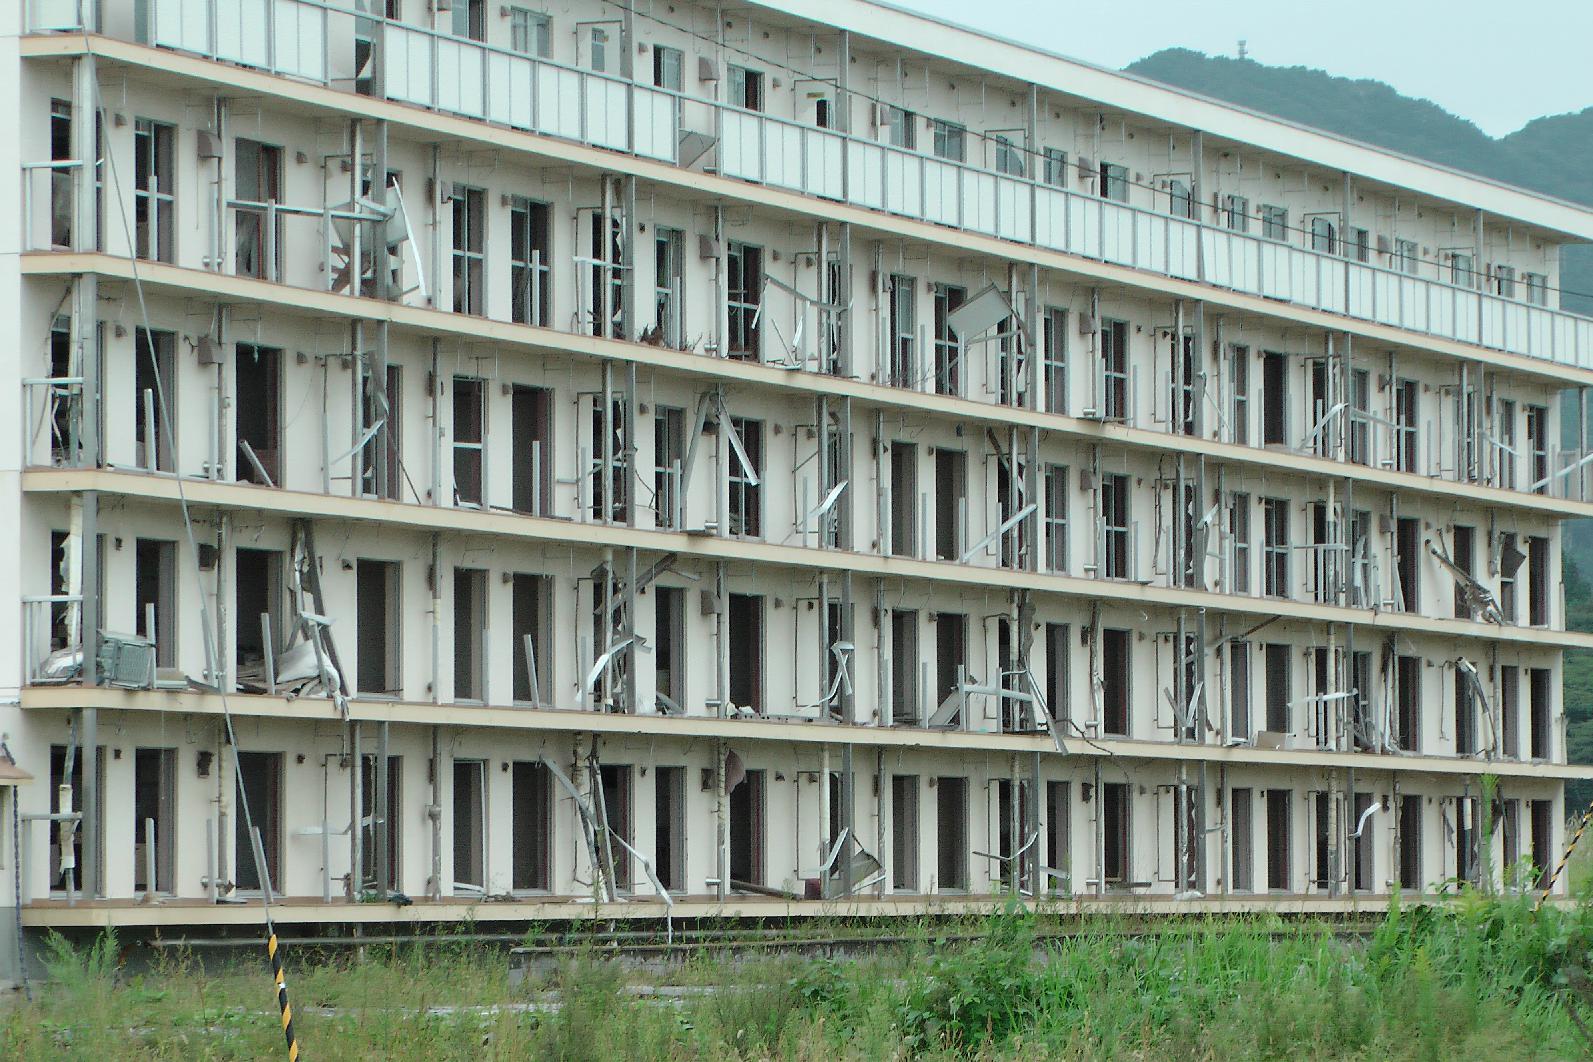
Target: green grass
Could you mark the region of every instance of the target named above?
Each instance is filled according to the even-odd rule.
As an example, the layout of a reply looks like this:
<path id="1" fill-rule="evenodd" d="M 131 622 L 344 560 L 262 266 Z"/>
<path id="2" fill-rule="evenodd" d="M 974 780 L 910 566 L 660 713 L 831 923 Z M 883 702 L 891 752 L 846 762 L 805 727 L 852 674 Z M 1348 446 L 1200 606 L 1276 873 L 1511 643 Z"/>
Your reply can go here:
<path id="1" fill-rule="evenodd" d="M 1462 897 L 1443 907 L 1397 910 L 1361 941 L 1334 937 L 1327 925 L 1232 918 L 1182 922 L 1154 936 L 1124 936 L 1108 918 L 1085 922 L 1075 937 L 1047 939 L 1052 917 L 1013 910 L 982 921 L 917 926 L 904 948 L 847 961 L 697 957 L 663 975 L 647 976 L 589 953 L 525 984 L 511 986 L 504 954 L 457 943 L 368 952 L 364 960 L 288 967 L 301 1044 L 308 1059 L 789 1059 L 813 1062 L 858 1059 L 1567 1059 L 1593 1054 L 1578 1021 L 1593 1021 L 1593 905 L 1532 913 L 1529 901 Z M 148 974 L 130 975 L 118 968 L 114 939 L 83 949 L 54 945 L 48 985 L 0 1015 L 0 1057 L 22 1059 L 248 1059 L 282 1057 L 282 1043 L 265 964 L 204 973 L 180 956 Z M 636 997 L 634 985 L 713 985 L 719 991 L 666 1003 Z M 977 929 L 975 942 L 944 943 L 936 936 Z M 551 1002 L 562 1005 L 537 1011 L 495 1005 Z M 436 1013 L 435 1006 L 485 1008 Z"/>

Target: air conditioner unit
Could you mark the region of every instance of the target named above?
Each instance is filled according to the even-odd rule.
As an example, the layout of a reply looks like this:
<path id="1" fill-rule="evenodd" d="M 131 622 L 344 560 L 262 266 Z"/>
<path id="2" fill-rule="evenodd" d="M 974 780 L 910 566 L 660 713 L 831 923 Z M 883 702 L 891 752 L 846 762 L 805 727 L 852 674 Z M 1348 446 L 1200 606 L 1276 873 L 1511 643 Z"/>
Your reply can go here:
<path id="1" fill-rule="evenodd" d="M 129 689 L 150 689 L 154 687 L 156 674 L 156 647 L 152 640 L 140 636 L 102 631 L 97 659 L 100 678 L 104 684 Z"/>

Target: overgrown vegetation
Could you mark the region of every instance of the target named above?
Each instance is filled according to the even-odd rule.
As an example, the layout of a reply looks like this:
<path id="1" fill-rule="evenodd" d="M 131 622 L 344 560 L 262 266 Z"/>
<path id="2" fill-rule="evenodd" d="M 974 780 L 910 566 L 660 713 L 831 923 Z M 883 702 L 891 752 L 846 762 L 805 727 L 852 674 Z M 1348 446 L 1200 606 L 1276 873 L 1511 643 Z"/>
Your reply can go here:
<path id="1" fill-rule="evenodd" d="M 1467 895 L 1438 908 L 1397 909 L 1365 937 L 1344 938 L 1326 924 L 1231 918 L 1183 922 L 1138 936 L 1110 917 L 1084 921 L 1011 910 L 976 924 L 920 925 L 905 948 L 854 960 L 726 960 L 706 955 L 653 977 L 591 952 L 525 984 L 511 984 L 507 956 L 469 944 L 413 946 L 299 970 L 291 984 L 305 1057 L 316 1059 L 797 1059 L 1295 1059 L 1565 1059 L 1593 1054 L 1585 1023 L 1593 1019 L 1587 972 L 1593 961 L 1593 904 L 1533 913 L 1530 899 L 1495 900 Z M 263 967 L 203 973 L 183 956 L 141 975 L 119 968 L 113 938 L 80 950 L 55 942 L 49 960 L 50 983 L 0 1019 L 0 1057 L 23 1059 L 251 1059 L 281 1056 L 281 1039 Z M 661 993 L 658 983 L 687 987 Z"/>

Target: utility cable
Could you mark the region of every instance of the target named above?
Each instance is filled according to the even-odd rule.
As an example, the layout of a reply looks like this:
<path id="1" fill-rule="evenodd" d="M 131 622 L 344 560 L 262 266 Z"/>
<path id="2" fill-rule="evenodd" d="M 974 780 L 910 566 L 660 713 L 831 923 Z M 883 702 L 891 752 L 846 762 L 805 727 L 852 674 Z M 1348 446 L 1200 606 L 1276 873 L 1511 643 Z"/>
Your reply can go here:
<path id="1" fill-rule="evenodd" d="M 237 800 L 261 888 L 262 911 L 267 933 L 267 952 L 273 975 L 289 1061 L 297 1062 L 300 1056 L 283 969 L 282 955 L 271 910 L 272 884 L 262 845 L 258 840 L 244 782 L 221 659 L 215 642 L 211 610 L 202 587 L 204 577 L 198 563 L 198 550 L 191 510 L 182 475 L 175 466 L 177 454 L 165 386 L 152 338 L 153 333 L 137 257 L 136 238 L 124 209 L 119 210 L 124 236 L 127 240 L 130 274 L 146 339 L 143 345 L 148 356 L 160 415 L 159 433 L 167 451 L 173 455 L 173 473 L 187 547 L 199 596 L 200 621 L 207 659 L 212 666 L 237 789 Z M 78 0 L 85 53 L 94 64 L 93 101 L 86 101 L 104 128 L 111 128 L 110 116 L 103 104 L 98 82 L 98 60 L 92 44 L 92 35 L 82 10 L 85 0 Z M 107 169 L 107 186 L 119 188 L 119 179 L 109 138 L 101 143 Z M 104 221 L 96 215 L 96 226 Z"/>

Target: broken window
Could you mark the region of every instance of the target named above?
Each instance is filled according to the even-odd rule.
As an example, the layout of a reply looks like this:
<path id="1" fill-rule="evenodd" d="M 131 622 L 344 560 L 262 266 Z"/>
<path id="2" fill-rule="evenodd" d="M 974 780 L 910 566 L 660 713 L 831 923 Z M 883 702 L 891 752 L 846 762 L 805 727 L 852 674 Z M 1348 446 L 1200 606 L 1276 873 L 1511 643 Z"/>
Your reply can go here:
<path id="1" fill-rule="evenodd" d="M 1102 878 L 1106 887 L 1127 888 L 1134 884 L 1131 871 L 1132 837 L 1132 824 L 1131 789 L 1128 783 L 1108 782 L 1101 785 L 1099 812 L 1103 842 Z"/>
<path id="2" fill-rule="evenodd" d="M 1504 533 L 1500 535 L 1499 586 L 1499 607 L 1503 623 L 1514 624 L 1518 623 L 1517 576 L 1520 564 L 1526 558 L 1518 546 L 1519 538 L 1516 533 Z"/>
<path id="3" fill-rule="evenodd" d="M 402 757 L 394 755 L 388 757 L 386 806 L 381 813 L 382 823 L 377 823 L 377 757 L 371 753 L 361 756 L 362 766 L 361 793 L 361 862 L 364 880 L 362 888 L 384 881 L 388 889 L 400 890 L 400 882 L 402 827 L 401 773 Z M 377 844 L 377 830 L 384 825 L 387 832 L 386 871 L 378 875 Z"/>
<path id="4" fill-rule="evenodd" d="M 482 506 L 484 502 L 484 485 L 485 390 L 484 381 L 478 378 L 455 376 L 452 380 L 453 394 L 452 401 L 453 497 L 454 505 Z"/>
<path id="5" fill-rule="evenodd" d="M 967 514 L 967 456 L 965 452 L 940 448 L 934 450 L 935 470 L 935 534 L 937 559 L 957 561 L 961 558 Z"/>
<path id="6" fill-rule="evenodd" d="M 1536 870 L 1541 874 L 1545 874 L 1554 864 L 1555 857 L 1554 836 L 1554 801 L 1550 799 L 1529 801 L 1531 859 Z"/>
<path id="7" fill-rule="evenodd" d="M 725 629 L 729 644 L 729 696 L 733 706 L 761 715 L 764 711 L 763 644 L 764 597 L 758 595 L 730 594 Z"/>
<path id="8" fill-rule="evenodd" d="M 52 745 L 50 749 L 50 810 L 55 814 L 83 813 L 85 785 L 83 750 L 74 742 L 69 760 L 66 745 Z M 52 892 L 80 892 L 83 887 L 83 839 L 86 825 L 81 818 L 73 829 L 63 830 L 52 823 L 48 829 L 49 847 L 50 887 Z M 98 798 L 95 818 L 99 826 L 99 840 L 103 840 L 105 819 L 104 812 L 107 748 L 99 745 L 96 761 Z M 93 847 L 100 857 L 96 878 L 104 883 L 103 843 L 96 843 Z M 71 852 L 66 858 L 61 846 L 62 838 L 70 836 Z"/>
<path id="9" fill-rule="evenodd" d="M 512 576 L 512 613 L 513 699 L 518 703 L 548 704 L 553 687 L 552 674 L 554 585 L 551 576 L 515 572 Z"/>
<path id="10" fill-rule="evenodd" d="M 1528 591 L 1528 623 L 1533 626 L 1546 626 L 1550 623 L 1549 541 L 1546 537 L 1532 536 L 1527 539 Z"/>
<path id="11" fill-rule="evenodd" d="M 1520 753 L 1519 729 L 1520 725 L 1520 669 L 1513 665 L 1501 665 L 1499 671 L 1498 695 L 1499 715 L 1499 725 L 1502 732 L 1502 755 L 1506 758 L 1518 758 Z"/>
<path id="12" fill-rule="evenodd" d="M 1229 642 L 1228 652 L 1230 699 L 1230 736 L 1237 740 L 1249 740 L 1251 735 L 1250 690 L 1250 643 L 1242 641 Z"/>
<path id="13" fill-rule="evenodd" d="M 1101 684 L 1102 730 L 1108 735 L 1128 736 L 1130 732 L 1131 656 L 1132 632 L 1121 629 L 1102 629 L 1101 634 Z"/>
<path id="14" fill-rule="evenodd" d="M 1231 549 L 1230 572 L 1231 592 L 1237 594 L 1249 594 L 1251 585 L 1251 496 L 1247 493 L 1235 492 L 1231 497 L 1229 511 L 1229 526 Z"/>
<path id="15" fill-rule="evenodd" d="M 1067 465 L 1046 465 L 1044 480 L 1046 565 L 1049 572 L 1066 573 L 1068 569 L 1068 514 L 1069 502 Z"/>
<path id="16" fill-rule="evenodd" d="M 486 570 L 455 568 L 453 578 L 453 604 L 454 700 L 459 701 L 480 701 L 486 699 L 484 641 L 487 619 Z"/>
<path id="17" fill-rule="evenodd" d="M 1265 645 L 1266 686 L 1265 691 L 1265 713 L 1266 730 L 1276 734 L 1286 734 L 1292 731 L 1290 700 L 1292 689 L 1292 660 L 1291 647 L 1287 644 L 1274 643 Z"/>
<path id="18" fill-rule="evenodd" d="M 657 406 L 653 410 L 654 440 L 654 494 L 653 505 L 655 525 L 660 528 L 680 528 L 683 517 L 681 488 L 685 455 L 685 411 L 679 407 Z"/>
<path id="19" fill-rule="evenodd" d="M 1174 393 L 1173 430 L 1184 435 L 1195 435 L 1197 404 L 1197 391 L 1203 368 L 1199 362 L 1195 335 L 1183 335 L 1181 343 L 1175 339 L 1173 353 Z"/>
<path id="20" fill-rule="evenodd" d="M 1315 216 L 1310 219 L 1310 249 L 1315 252 L 1330 255 L 1336 253 L 1336 233 L 1334 224 L 1327 217 Z"/>
<path id="21" fill-rule="evenodd" d="M 937 706 L 944 705 L 952 698 L 960 705 L 962 701 L 961 685 L 967 681 L 967 615 L 959 613 L 939 612 L 934 615 L 936 634 L 936 689 L 934 702 Z M 959 718 L 959 725 L 966 725 L 967 719 Z"/>
<path id="22" fill-rule="evenodd" d="M 1422 808 L 1423 797 L 1416 795 L 1404 795 L 1399 800 L 1398 838 L 1399 856 L 1399 885 L 1406 889 L 1420 892 L 1424 886 L 1422 866 L 1423 821 Z"/>
<path id="23" fill-rule="evenodd" d="M 918 528 L 917 524 L 918 504 L 917 468 L 918 450 L 915 444 L 904 442 L 891 442 L 889 451 L 890 471 L 890 553 L 895 556 L 915 556 L 917 552 Z"/>
<path id="24" fill-rule="evenodd" d="M 967 293 L 964 287 L 939 283 L 934 285 L 934 314 L 935 393 L 946 395 L 958 395 L 961 391 L 961 339 L 949 323 L 950 315 L 965 303 Z"/>
<path id="25" fill-rule="evenodd" d="M 1421 541 L 1420 521 L 1415 518 L 1398 518 L 1396 525 L 1394 544 L 1394 569 L 1397 580 L 1397 603 L 1404 612 L 1419 612 L 1420 588 L 1419 582 Z"/>
<path id="26" fill-rule="evenodd" d="M 155 642 L 157 667 L 172 668 L 177 666 L 177 641 L 176 582 L 177 542 L 145 539 L 136 539 L 135 620 L 137 634 Z"/>
<path id="27" fill-rule="evenodd" d="M 546 765 L 539 761 L 517 761 L 512 764 L 512 888 L 517 891 L 545 891 L 551 887 L 552 819 L 553 798 L 551 786 L 551 774 Z M 660 769 L 660 778 L 666 769 Z"/>
<path id="28" fill-rule="evenodd" d="M 1528 489 L 1538 493 L 1546 493 L 1548 488 L 1548 410 L 1543 405 L 1530 405 L 1525 406 L 1526 428 L 1526 441 L 1530 464 Z"/>
<path id="29" fill-rule="evenodd" d="M 1249 788 L 1234 788 L 1230 794 L 1231 887 L 1236 891 L 1247 892 L 1254 890 L 1253 790 Z"/>
<path id="30" fill-rule="evenodd" d="M 56 167 L 50 170 L 51 218 L 51 247 L 65 249 L 72 245 L 73 188 L 74 176 L 70 168 Z M 72 106 L 68 100 L 51 99 L 50 130 L 51 162 L 61 163 L 73 161 Z"/>
<path id="31" fill-rule="evenodd" d="M 917 381 L 916 344 L 917 333 L 916 280 L 912 277 L 893 273 L 888 280 L 887 300 L 888 304 L 888 384 L 899 387 L 914 387 Z"/>
<path id="32" fill-rule="evenodd" d="M 1395 444 L 1396 466 L 1399 471 L 1418 472 L 1418 458 L 1420 395 L 1418 381 L 1409 379 L 1402 379 L 1395 382 Z"/>
<path id="33" fill-rule="evenodd" d="M 285 647 L 288 628 L 284 622 L 283 589 L 283 556 L 281 551 L 239 548 L 234 553 L 234 627 L 235 663 L 240 670 L 263 666 L 267 648 L 265 631 L 269 627 L 272 655 L 280 654 Z"/>
<path id="34" fill-rule="evenodd" d="M 1453 720 L 1456 755 L 1470 755 L 1477 752 L 1475 689 L 1471 677 L 1457 665 L 1454 676 L 1454 715 Z"/>
<path id="35" fill-rule="evenodd" d="M 937 884 L 941 891 L 966 890 L 969 886 L 968 866 L 970 849 L 968 842 L 968 779 L 964 777 L 942 777 L 936 779 L 937 835 Z"/>
<path id="36" fill-rule="evenodd" d="M 1364 817 L 1372 802 L 1372 794 L 1364 792 L 1358 792 L 1353 795 L 1351 820 L 1349 824 L 1349 832 L 1353 835 L 1359 830 L 1359 836 L 1351 836 L 1351 886 L 1353 890 L 1363 892 L 1374 891 L 1375 848 L 1373 844 L 1372 822 Z"/>
<path id="37" fill-rule="evenodd" d="M 1553 711 L 1552 705 L 1554 685 L 1552 669 L 1533 668 L 1529 670 L 1530 726 L 1529 756 L 1535 760 L 1548 760 L 1551 756 L 1551 742 Z"/>
<path id="38" fill-rule="evenodd" d="M 1270 597 L 1291 597 L 1291 585 L 1289 567 L 1290 552 L 1292 547 L 1289 530 L 1289 504 L 1287 499 L 1277 498 L 1262 498 L 1264 530 L 1263 555 L 1263 594 Z"/>
<path id="39" fill-rule="evenodd" d="M 282 149 L 240 137 L 235 142 L 234 228 L 235 244 L 235 274 L 275 281 L 280 276 L 282 217 L 275 209 L 281 203 Z"/>
<path id="40" fill-rule="evenodd" d="M 1131 476 L 1121 473 L 1110 473 L 1101 476 L 1100 509 L 1104 577 L 1110 579 L 1131 579 L 1134 575 L 1131 560 L 1130 523 L 1129 519 Z"/>
<path id="41" fill-rule="evenodd" d="M 1250 219 L 1248 198 L 1237 194 L 1226 194 L 1223 198 L 1222 216 L 1224 227 L 1237 233 L 1248 233 Z"/>
<path id="42" fill-rule="evenodd" d="M 452 813 L 453 891 L 484 891 L 486 886 L 486 762 L 478 759 L 454 759 L 452 767 Z"/>
<path id="43" fill-rule="evenodd" d="M 1452 801 L 1455 817 L 1455 861 L 1453 867 L 1453 875 L 1457 880 L 1476 884 L 1478 876 L 1477 844 L 1481 825 L 1477 822 L 1478 802 L 1477 797 L 1461 796 Z"/>
<path id="44" fill-rule="evenodd" d="M 1332 829 L 1332 798 L 1329 793 L 1320 791 L 1312 794 L 1313 820 L 1313 860 L 1312 887 L 1321 890 L 1327 890 L 1330 879 L 1330 856 Z"/>
<path id="45" fill-rule="evenodd" d="M 686 887 L 686 846 L 685 839 L 686 817 L 686 768 L 678 766 L 666 766 L 654 768 L 655 787 L 654 872 L 664 889 L 673 893 L 685 892 Z"/>
<path id="46" fill-rule="evenodd" d="M 1067 413 L 1068 386 L 1066 350 L 1066 334 L 1067 311 L 1061 307 L 1045 307 L 1041 317 L 1041 347 L 1045 410 L 1054 413 Z"/>
<path id="47" fill-rule="evenodd" d="M 1420 751 L 1421 688 L 1422 659 L 1416 656 L 1399 656 L 1396 661 L 1396 684 L 1397 704 L 1396 719 L 1397 731 L 1394 739 L 1400 749 L 1410 752 Z"/>
<path id="48" fill-rule="evenodd" d="M 745 464 L 739 455 L 731 454 L 728 466 L 728 501 L 729 535 L 742 537 L 759 537 L 763 533 L 761 513 L 763 463 L 762 456 L 762 422 L 742 417 L 731 417 L 729 426 L 740 439 L 745 457 Z"/>
<path id="49" fill-rule="evenodd" d="M 765 879 L 765 771 L 753 769 L 746 771 L 740 782 L 729 794 L 729 857 L 731 885 L 745 884 L 762 886 Z"/>
<path id="50" fill-rule="evenodd" d="M 892 846 L 891 887 L 897 891 L 916 892 L 919 888 L 919 777 L 915 775 L 893 775 L 891 779 L 891 842 Z"/>
<path id="51" fill-rule="evenodd" d="M 919 633 L 919 614 L 917 610 L 893 609 L 890 613 L 890 639 L 891 721 L 896 724 L 915 724 L 920 722 L 919 670 L 920 666 Z"/>
<path id="52" fill-rule="evenodd" d="M 1370 464 L 1370 423 L 1369 419 L 1371 395 L 1370 372 L 1365 369 L 1353 369 L 1350 375 L 1350 402 L 1348 436 L 1348 455 L 1350 461 L 1364 465 Z"/>
<path id="53" fill-rule="evenodd" d="M 1071 719 L 1071 699 L 1070 695 L 1071 673 L 1070 657 L 1071 651 L 1071 624 L 1047 623 L 1045 627 L 1046 711 L 1057 727 Z"/>
<path id="54" fill-rule="evenodd" d="M 1375 751 L 1375 727 L 1372 712 L 1373 679 L 1372 674 L 1372 654 L 1368 651 L 1355 651 L 1350 656 L 1351 672 L 1352 740 L 1356 751 Z"/>
<path id="55" fill-rule="evenodd" d="M 516 384 L 511 388 L 512 490 L 511 506 L 515 511 L 535 515 L 548 515 L 551 509 L 553 476 L 553 427 L 552 392 L 547 389 Z"/>
<path id="56" fill-rule="evenodd" d="M 682 715 L 686 703 L 685 666 L 686 641 L 685 624 L 686 590 L 678 587 L 656 586 L 654 590 L 654 639 L 655 695 L 659 711 Z"/>
<path id="57" fill-rule="evenodd" d="M 600 522 L 627 523 L 629 518 L 631 446 L 629 436 L 629 422 L 625 400 L 618 396 L 611 397 L 605 410 L 602 394 L 591 395 L 589 450 L 588 457 L 590 468 L 589 488 L 592 518 Z"/>
<path id="58" fill-rule="evenodd" d="M 668 347 L 679 348 L 684 346 L 684 284 L 685 280 L 684 261 L 685 236 L 682 230 L 661 226 L 655 227 L 655 319 L 656 341 Z M 644 334 L 643 342 L 649 338 Z"/>
<path id="59" fill-rule="evenodd" d="M 168 262 L 174 261 L 174 226 L 175 206 L 174 145 L 177 130 L 174 126 L 138 117 L 134 123 L 134 210 L 136 254 L 139 258 Z"/>
<path id="60" fill-rule="evenodd" d="M 485 313 L 485 263 L 486 193 L 483 189 L 455 186 L 451 199 L 452 235 L 452 287 L 454 312 L 478 315 Z"/>
<path id="61" fill-rule="evenodd" d="M 134 753 L 134 889 L 139 892 L 171 893 L 174 891 L 176 748 L 137 748 Z M 148 877 L 151 865 L 154 871 L 153 883 Z M 153 852 L 147 847 L 151 842 L 154 846 Z"/>
<path id="62" fill-rule="evenodd" d="M 549 204 L 516 195 L 510 199 L 510 233 L 511 321 L 546 327 L 551 317 L 551 269 L 552 251 Z"/>
<path id="63" fill-rule="evenodd" d="M 590 323 L 589 334 L 596 336 L 617 336 L 624 299 L 624 233 L 621 218 L 612 214 L 606 216 L 601 209 L 581 211 L 589 216 L 589 261 L 583 264 L 589 269 L 586 318 Z"/>
<path id="64" fill-rule="evenodd" d="M 727 260 L 727 278 L 728 322 L 727 353 L 730 357 L 757 360 L 761 357 L 760 328 L 758 316 L 763 288 L 762 248 L 732 240 L 728 245 Z"/>
<path id="65" fill-rule="evenodd" d="M 173 449 L 176 442 L 176 423 L 168 423 L 167 412 L 176 408 L 177 395 L 174 357 L 175 337 L 172 333 L 138 328 L 135 333 L 134 418 L 139 467 L 153 471 L 176 472 Z"/>
<path id="66" fill-rule="evenodd" d="M 1046 867 L 1050 872 L 1041 886 L 1047 892 L 1058 891 L 1059 881 L 1063 892 L 1072 892 L 1071 869 L 1071 784 L 1065 781 L 1048 781 L 1046 785 Z"/>
<path id="67" fill-rule="evenodd" d="M 609 833 L 633 847 L 633 771 L 631 766 L 605 764 L 600 766 L 601 812 L 605 817 Z M 616 843 L 612 845 L 615 889 L 628 890 L 632 883 L 630 851 L 624 846 Z"/>
<path id="68" fill-rule="evenodd" d="M 283 481 L 281 461 L 282 452 L 280 395 L 282 363 L 280 349 L 240 343 L 235 348 L 235 409 L 237 444 L 241 455 L 237 465 L 237 481 L 265 485 L 281 485 Z"/>
<path id="69" fill-rule="evenodd" d="M 1517 799 L 1502 800 L 1501 830 L 1502 866 L 1505 872 L 1504 883 L 1508 888 L 1519 888 L 1523 883 L 1518 869 L 1522 858 L 1521 838 L 1521 801 Z"/>
<path id="70" fill-rule="evenodd" d="M 361 389 L 362 431 L 370 431 L 385 417 L 385 447 L 374 441 L 362 447 L 358 455 L 363 495 L 391 500 L 401 499 L 404 472 L 402 462 L 402 366 L 390 364 L 386 368 L 384 390 L 378 393 L 373 387 L 372 369 L 367 365 L 362 366 Z"/>
<path id="71" fill-rule="evenodd" d="M 1267 886 L 1269 890 L 1287 892 L 1291 887 L 1291 803 L 1292 793 L 1286 789 L 1268 789 L 1263 794 L 1266 807 L 1267 829 Z"/>
<path id="72" fill-rule="evenodd" d="M 264 859 L 264 867 L 273 894 L 284 887 L 281 861 L 282 839 L 282 786 L 283 757 L 282 753 L 237 751 L 241 800 L 247 807 Z M 245 892 L 261 892 L 263 888 L 244 814 L 236 815 L 233 865 L 236 889 Z"/>
<path id="73" fill-rule="evenodd" d="M 1262 415 L 1262 444 L 1266 446 L 1274 445 L 1287 446 L 1287 357 L 1284 353 L 1263 352 L 1262 362 L 1263 376 Z"/>
<path id="74" fill-rule="evenodd" d="M 996 853 L 1002 857 L 997 864 L 999 881 L 1005 889 L 1033 889 L 1026 866 L 1020 866 L 1016 855 L 1028 839 L 1027 834 L 1031 794 L 1026 780 L 998 779 L 995 785 Z M 1017 807 L 1013 805 L 1013 790 L 1017 789 Z M 1027 864 L 1027 852 L 1021 862 Z"/>
<path id="75" fill-rule="evenodd" d="M 361 695 L 400 695 L 401 689 L 399 658 L 401 603 L 400 567 L 398 562 L 359 559 L 356 563 L 356 690 Z"/>
<path id="76" fill-rule="evenodd" d="M 1101 322 L 1098 334 L 1100 343 L 1101 377 L 1100 415 L 1105 419 L 1119 421 L 1127 420 L 1129 415 L 1128 322 L 1108 319 Z"/>
<path id="77" fill-rule="evenodd" d="M 1451 560 L 1455 567 L 1467 576 L 1473 575 L 1474 559 L 1475 529 L 1469 526 L 1455 525 L 1452 529 L 1452 543 L 1453 551 Z M 1453 609 L 1455 618 L 1469 619 L 1473 618 L 1469 597 L 1469 584 L 1464 580 L 1456 577 L 1453 594 Z"/>

